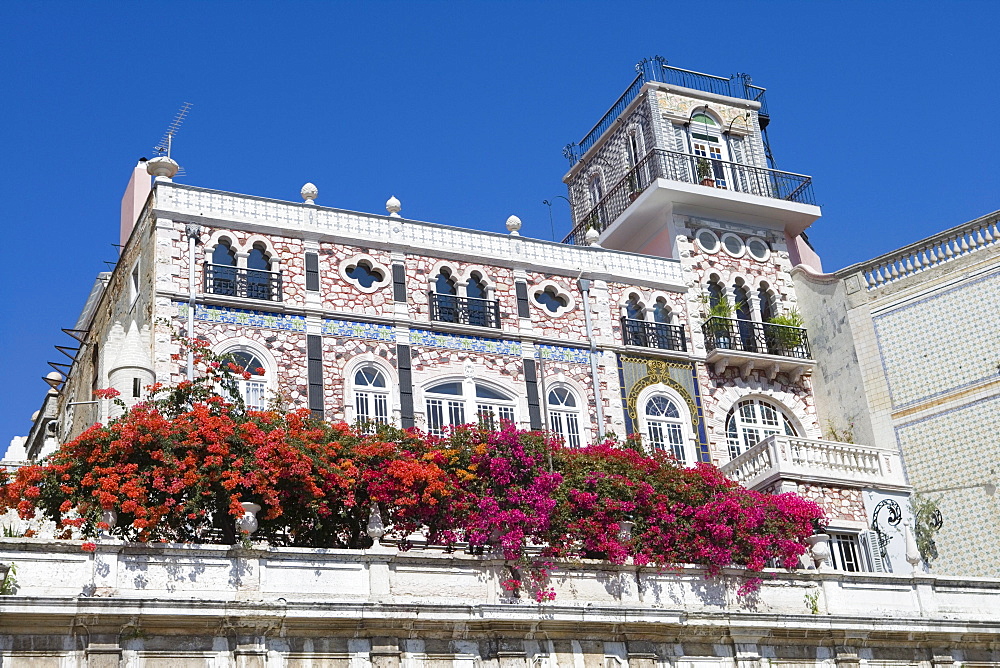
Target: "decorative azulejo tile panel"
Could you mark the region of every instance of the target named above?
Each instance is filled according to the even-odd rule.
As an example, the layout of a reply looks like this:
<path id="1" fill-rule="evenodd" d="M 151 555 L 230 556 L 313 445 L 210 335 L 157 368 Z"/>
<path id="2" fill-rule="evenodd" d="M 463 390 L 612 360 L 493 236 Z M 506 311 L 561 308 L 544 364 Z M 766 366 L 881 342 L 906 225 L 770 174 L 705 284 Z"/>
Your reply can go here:
<path id="1" fill-rule="evenodd" d="M 995 565 L 1000 558 L 1000 542 L 983 539 L 1000 531 L 995 504 L 978 484 L 997 481 L 994 472 L 997 468 L 995 442 L 1000 429 L 1000 394 L 978 399 L 935 415 L 896 426 L 896 437 L 904 457 L 909 478 L 917 491 L 932 489 L 943 490 L 926 495 L 937 502 L 944 518 L 944 525 L 936 538 L 941 556 L 934 564 L 934 571 L 944 574 L 995 575 Z"/>
<path id="2" fill-rule="evenodd" d="M 520 342 L 497 339 L 492 339 L 443 333 L 437 333 L 424 330 L 410 329 L 409 334 L 411 345 L 451 349 L 503 355 L 522 356 L 522 346 Z"/>
<path id="3" fill-rule="evenodd" d="M 1000 292 L 1000 273 L 994 273 L 936 293 L 873 317 L 880 355 L 889 387 L 892 405 L 895 410 L 916 405 L 927 400 L 965 388 L 995 377 L 1000 356 L 1000 314 L 996 297 Z"/>
<path id="4" fill-rule="evenodd" d="M 325 335 L 393 342 L 396 340 L 394 326 L 381 324 L 328 319 L 323 321 L 322 332 Z"/>
<path id="5" fill-rule="evenodd" d="M 546 345 L 538 345 L 536 348 L 536 356 L 545 361 L 554 361 L 571 363 L 590 364 L 590 354 L 589 350 L 585 349 Z"/>
<path id="6" fill-rule="evenodd" d="M 306 332 L 306 320 L 304 316 L 271 313 L 197 304 L 194 318 L 199 321 L 240 325 L 244 326 L 300 332 Z M 188 317 L 189 304 L 182 302 L 174 302 L 178 309 L 178 316 L 184 319 Z"/>

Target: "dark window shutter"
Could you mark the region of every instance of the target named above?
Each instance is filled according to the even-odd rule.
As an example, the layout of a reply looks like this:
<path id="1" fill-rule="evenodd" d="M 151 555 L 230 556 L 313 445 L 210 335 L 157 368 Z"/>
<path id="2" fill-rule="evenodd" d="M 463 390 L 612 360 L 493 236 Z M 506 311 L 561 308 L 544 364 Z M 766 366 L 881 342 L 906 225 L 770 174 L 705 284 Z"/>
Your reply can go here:
<path id="1" fill-rule="evenodd" d="M 399 380 L 399 384 L 401 415 L 401 427 L 406 428 L 415 427 L 411 365 L 411 348 L 407 345 L 397 345 L 397 369 Z"/>
<path id="2" fill-rule="evenodd" d="M 406 283 L 405 268 L 403 264 L 396 263 L 392 265 L 393 289 L 394 301 L 403 303 L 407 302 Z"/>
<path id="3" fill-rule="evenodd" d="M 515 281 L 515 287 L 517 303 L 518 316 L 522 318 L 529 318 L 530 314 L 528 298 L 527 285 L 524 281 Z"/>
<path id="4" fill-rule="evenodd" d="M 319 284 L 319 271 L 318 254 L 314 253 L 305 253 L 306 290 L 317 291 L 320 289 Z"/>
<path id="5" fill-rule="evenodd" d="M 529 412 L 529 427 L 533 430 L 542 428 L 540 400 L 538 389 L 538 382 L 536 370 L 536 361 L 529 359 L 523 359 L 527 400 Z"/>
<path id="6" fill-rule="evenodd" d="M 308 384 L 308 398 L 310 410 L 313 416 L 323 420 L 324 414 L 322 354 L 322 337 L 318 335 L 307 335 Z"/>

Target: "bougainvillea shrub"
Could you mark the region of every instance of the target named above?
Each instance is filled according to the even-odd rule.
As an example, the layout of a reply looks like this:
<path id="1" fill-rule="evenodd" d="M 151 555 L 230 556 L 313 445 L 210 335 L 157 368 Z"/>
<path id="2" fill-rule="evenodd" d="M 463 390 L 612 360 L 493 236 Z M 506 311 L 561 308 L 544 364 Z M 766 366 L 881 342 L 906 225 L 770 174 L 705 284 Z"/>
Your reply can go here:
<path id="1" fill-rule="evenodd" d="M 540 601 L 552 597 L 544 579 L 558 561 L 589 557 L 658 568 L 697 563 L 711 576 L 732 564 L 757 573 L 772 560 L 793 568 L 821 511 L 817 505 L 794 494 L 771 495 L 744 489 L 708 464 L 685 469 L 663 453 L 649 454 L 609 441 L 574 450 L 543 434 L 512 427 L 463 426 L 442 438 L 388 426 L 332 424 L 310 417 L 308 410 L 247 410 L 234 390 L 233 379 L 245 371 L 198 348 L 204 376 L 173 388 L 151 387 L 151 398 L 106 425 L 94 425 L 42 462 L 2 476 L 0 510 L 14 507 L 24 519 L 41 514 L 66 532 L 93 538 L 110 527 L 102 522 L 104 510 L 118 513 L 112 535 L 128 541 L 210 542 L 238 543 L 234 520 L 244 513 L 241 502 L 259 503 L 257 539 L 276 546 L 363 548 L 372 544 L 367 532 L 369 513 L 376 505 L 391 538 L 405 543 L 406 536 L 420 531 L 430 544 L 449 545 L 464 541 L 474 553 L 500 555 L 512 565 L 512 577 L 503 584 L 512 591 L 527 585 Z"/>

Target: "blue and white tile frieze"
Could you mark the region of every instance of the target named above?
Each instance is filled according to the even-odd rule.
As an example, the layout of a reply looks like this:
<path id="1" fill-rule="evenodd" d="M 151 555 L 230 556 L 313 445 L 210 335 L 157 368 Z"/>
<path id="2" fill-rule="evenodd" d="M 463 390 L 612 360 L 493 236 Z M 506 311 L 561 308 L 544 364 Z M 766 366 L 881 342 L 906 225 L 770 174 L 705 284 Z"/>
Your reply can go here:
<path id="1" fill-rule="evenodd" d="M 197 304 L 195 308 L 195 320 L 205 322 L 240 325 L 250 327 L 273 329 L 300 332 L 306 332 L 306 320 L 304 316 L 272 313 L 207 305 Z M 189 305 L 184 302 L 174 302 L 178 309 L 178 318 L 187 319 L 189 311 Z"/>
<path id="2" fill-rule="evenodd" d="M 394 327 L 390 325 L 362 322 L 327 319 L 323 321 L 322 331 L 323 335 L 391 342 L 396 340 Z"/>
<path id="3" fill-rule="evenodd" d="M 538 345 L 536 348 L 536 358 L 540 358 L 544 361 L 552 361 L 585 364 L 590 364 L 590 351 L 585 349 L 546 345 Z"/>
<path id="4" fill-rule="evenodd" d="M 409 333 L 411 345 L 424 346 L 512 356 L 522 356 L 522 346 L 520 342 L 507 340 L 458 335 L 447 333 L 438 333 L 425 330 L 411 329 Z"/>

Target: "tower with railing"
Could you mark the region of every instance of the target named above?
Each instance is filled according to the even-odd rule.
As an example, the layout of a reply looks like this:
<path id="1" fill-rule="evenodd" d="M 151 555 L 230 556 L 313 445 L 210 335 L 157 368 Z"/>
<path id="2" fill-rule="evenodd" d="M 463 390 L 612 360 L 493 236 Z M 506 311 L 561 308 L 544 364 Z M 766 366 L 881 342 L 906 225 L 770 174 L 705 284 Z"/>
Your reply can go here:
<path id="1" fill-rule="evenodd" d="M 582 245 L 589 229 L 599 233 L 598 242 L 605 247 L 671 257 L 677 257 L 675 216 L 692 215 L 725 222 L 764 225 L 795 239 L 820 215 L 809 176 L 774 169 L 766 130 L 770 120 L 763 87 L 754 85 L 746 73 L 724 78 L 669 66 L 660 56 L 637 63 L 637 75 L 623 93 L 584 138 L 563 149 L 571 168 L 565 176 L 572 208 L 573 228 L 564 241 Z"/>

